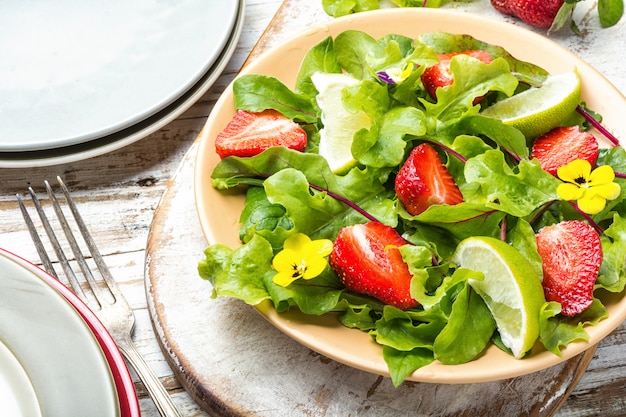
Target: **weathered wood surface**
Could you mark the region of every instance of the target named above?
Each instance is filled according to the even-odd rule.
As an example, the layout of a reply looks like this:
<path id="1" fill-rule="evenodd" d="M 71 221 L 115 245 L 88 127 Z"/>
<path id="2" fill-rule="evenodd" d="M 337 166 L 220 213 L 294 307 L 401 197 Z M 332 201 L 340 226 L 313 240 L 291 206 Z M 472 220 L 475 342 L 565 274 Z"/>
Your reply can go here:
<path id="1" fill-rule="evenodd" d="M 282 334 L 250 307 L 235 300 L 210 300 L 211 286 L 198 278 L 195 266 L 205 245 L 194 210 L 192 180 L 195 146 L 187 156 L 156 214 L 148 243 L 147 277 L 148 301 L 158 334 L 170 363 L 188 392 L 210 413 L 217 416 L 307 416 L 311 415 L 406 416 L 474 416 L 553 415 L 582 375 L 593 355 L 593 349 L 566 362 L 539 373 L 498 382 L 460 385 L 446 385 L 419 383 L 406 383 L 395 389 L 390 380 L 339 364 L 313 352 Z M 186 244 L 184 252 L 172 241 L 183 239 Z"/>
<path id="2" fill-rule="evenodd" d="M 492 415 L 551 415 L 560 405 L 569 387 L 574 390 L 557 412 L 556 416 L 624 416 L 626 375 L 626 330 L 623 325 L 601 342 L 580 382 L 575 386 L 576 371 L 566 367 L 552 376 L 537 377 L 533 383 L 514 381 L 494 387 L 468 387 L 464 397 L 450 386 L 426 387 L 430 395 L 417 402 L 411 395 L 426 384 L 409 384 L 402 388 L 404 396 L 390 390 L 387 381 L 346 368 L 298 346 L 278 332 L 251 309 L 233 302 L 209 300 L 206 285 L 194 275 L 195 265 L 204 246 L 189 197 L 189 159 L 194 152 L 192 145 L 215 101 L 243 64 L 261 36 L 255 54 L 321 19 L 329 19 L 321 11 L 320 2 L 307 0 L 287 0 L 270 28 L 264 31 L 283 2 L 279 0 L 247 0 L 244 33 L 236 52 L 224 73 L 205 96 L 182 116 L 159 131 L 126 148 L 81 162 L 31 169 L 0 169 L 0 246 L 33 261 L 38 260 L 16 204 L 15 193 L 24 193 L 29 185 L 42 192 L 42 181 L 61 175 L 69 185 L 108 263 L 134 308 L 138 320 L 135 338 L 141 351 L 171 392 L 175 401 L 187 416 L 207 416 L 203 406 L 221 399 L 230 407 L 217 410 L 220 415 L 361 415 L 378 407 L 393 416 L 402 415 L 408 398 L 416 406 L 410 415 L 424 414 L 437 407 L 433 415 L 443 415 L 442 405 L 460 415 L 476 415 L 481 396 L 493 400 Z M 561 33 L 551 37 L 597 68 L 622 91 L 626 91 L 626 76 L 621 65 L 626 59 L 624 44 L 626 21 L 611 29 L 599 29 L 594 14 L 580 9 L 582 37 Z M 215 330 L 210 341 L 224 348 L 214 357 L 215 345 L 199 346 L 206 341 L 206 333 L 177 334 L 156 320 L 157 336 L 153 331 L 151 319 L 162 306 L 154 304 L 154 295 L 144 291 L 152 268 L 175 271 L 166 279 L 179 281 L 176 287 L 186 297 L 190 288 L 199 289 L 185 304 L 206 306 L 212 315 L 202 330 L 208 332 Z M 162 351 L 159 342 L 177 348 L 181 339 L 206 356 L 198 363 L 205 386 L 223 387 L 229 390 L 195 393 L 179 370 L 194 364 L 175 363 L 171 350 Z M 496 15 L 477 0 L 473 3 L 454 3 L 449 6 L 462 12 L 486 14 L 513 22 L 511 18 Z M 285 385 L 299 393 L 301 401 L 277 410 L 277 396 L 285 392 Z M 143 414 L 149 417 L 158 415 L 141 384 L 136 382 Z M 254 398 L 241 398 L 246 393 L 237 387 L 256 388 L 260 402 L 252 409 L 236 408 L 244 404 L 249 406 Z M 288 352 L 270 370 L 267 364 L 266 351 Z M 216 325 L 224 315 L 237 326 L 226 330 Z M 207 317 L 188 315 L 184 319 L 192 323 L 206 323 Z M 320 373 L 312 380 L 293 375 L 311 373 L 309 365 Z M 584 369 L 586 358 L 580 357 L 568 364 Z M 535 407 L 516 400 L 524 396 L 535 399 Z M 187 202 L 185 208 L 175 204 L 175 195 Z M 179 375 L 173 373 L 167 361 L 172 362 Z M 335 392 L 344 394 L 338 403 Z M 250 387 L 251 380 L 258 382 L 258 386 Z M 176 312 L 161 310 L 174 317 Z M 273 334 L 270 344 L 266 333 Z M 165 279 L 159 274 L 152 279 Z M 545 395 L 552 389 L 552 398 Z M 147 277 L 144 283 L 144 263 Z M 241 362 L 233 362 L 236 355 Z"/>
<path id="3" fill-rule="evenodd" d="M 388 380 L 343 366 L 314 353 L 281 334 L 249 307 L 233 300 L 213 300 L 209 303 L 202 302 L 210 296 L 210 287 L 198 280 L 195 265 L 197 251 L 205 244 L 194 216 L 192 177 L 195 148 L 191 148 L 156 214 L 148 244 L 147 281 L 149 300 L 160 338 L 172 366 L 191 395 L 212 415 L 231 416 L 259 415 L 266 416 L 335 415 L 401 416 L 406 415 L 440 416 L 475 415 L 554 415 L 576 385 L 593 356 L 594 349 L 567 362 L 535 374 L 499 382 L 468 385 L 446 385 L 407 383 L 395 390 Z M 298 16 L 303 9 L 294 3 L 285 2 L 264 37 L 254 50 L 250 60 L 270 45 L 278 29 L 303 22 Z M 182 238 L 194 249 L 184 254 L 167 243 Z"/>

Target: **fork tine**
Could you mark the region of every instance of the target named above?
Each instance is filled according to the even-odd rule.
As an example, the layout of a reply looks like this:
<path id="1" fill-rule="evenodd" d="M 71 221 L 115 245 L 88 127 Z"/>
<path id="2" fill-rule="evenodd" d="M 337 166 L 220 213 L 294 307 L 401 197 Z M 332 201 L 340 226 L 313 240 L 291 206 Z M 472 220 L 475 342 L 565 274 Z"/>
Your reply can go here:
<path id="1" fill-rule="evenodd" d="M 39 235 L 36 230 L 36 228 L 26 208 L 21 195 L 17 193 L 17 200 L 24 219 L 27 225 L 28 230 L 33 241 L 35 245 L 36 249 L 44 267 L 44 269 L 58 280 L 59 278 L 47 253 Z"/>
<path id="2" fill-rule="evenodd" d="M 98 269 L 98 280 L 93 277 L 72 231 L 53 191 L 49 183 L 45 182 L 46 188 L 59 222 L 88 283 L 92 290 L 93 297 L 100 303 L 100 310 L 94 311 L 113 337 L 120 351 L 135 370 L 146 388 L 160 414 L 164 416 L 182 416 L 166 389 L 140 354 L 132 340 L 132 336 L 135 325 L 135 317 L 131 307 L 117 286 L 107 267 L 70 195 L 69 191 L 61 179 L 57 177 L 69 208 L 72 212 L 76 224 L 91 254 L 92 259 Z M 87 305 L 91 304 L 85 295 L 72 269 L 37 197 L 33 190 L 29 187 L 29 192 L 47 234 L 73 290 Z M 45 249 L 21 198 L 18 193 L 18 201 L 31 236 L 43 262 L 49 270 L 53 271 L 52 264 L 46 254 Z M 106 283 L 109 289 L 106 302 L 102 302 L 95 293 L 99 291 L 106 292 L 97 283 Z M 97 281 L 94 285 L 91 281 Z"/>
<path id="3" fill-rule="evenodd" d="M 73 290 L 83 301 L 87 302 L 87 298 L 65 255 L 53 229 L 37 196 L 32 187 L 29 187 L 29 193 L 34 204 L 43 226 L 50 241 L 60 264 L 67 278 L 69 283 Z M 29 229 L 31 236 L 37 235 L 36 244 L 38 252 L 43 259 L 44 267 L 58 279 L 50 260 L 45 253 L 45 249 L 34 227 L 32 220 L 29 222 L 27 219 L 27 224 L 29 228 L 33 225 L 33 229 Z M 25 209 L 22 214 L 29 219 L 31 219 Z"/>
<path id="4" fill-rule="evenodd" d="M 88 265 L 62 209 L 48 181 L 44 181 L 45 186 L 58 220 L 79 266 L 92 291 L 94 296 L 100 307 L 106 300 L 100 287 L 94 277 Z"/>
<path id="5" fill-rule="evenodd" d="M 96 265 L 102 277 L 113 297 L 116 301 L 123 297 L 105 262 L 90 233 L 67 188 L 61 177 L 57 176 L 57 180 L 65 197 L 67 203 L 74 217 L 76 223 Z"/>

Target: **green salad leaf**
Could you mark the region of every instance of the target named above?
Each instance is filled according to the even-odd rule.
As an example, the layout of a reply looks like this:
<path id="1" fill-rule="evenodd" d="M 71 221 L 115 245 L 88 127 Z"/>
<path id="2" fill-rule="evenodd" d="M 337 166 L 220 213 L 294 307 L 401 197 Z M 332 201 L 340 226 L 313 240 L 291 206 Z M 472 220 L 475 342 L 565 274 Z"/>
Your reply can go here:
<path id="1" fill-rule="evenodd" d="M 622 193 L 593 217 L 577 211 L 570 203 L 560 199 L 556 191 L 561 181 L 542 169 L 537 160 L 530 159 L 527 140 L 519 130 L 480 114 L 481 106 L 518 93 L 529 85 L 540 85 L 548 73 L 540 67 L 516 59 L 505 50 L 466 36 L 439 32 L 424 34 L 415 39 L 393 34 L 376 39 L 360 31 L 351 30 L 321 41 L 306 54 L 292 89 L 274 77 L 252 74 L 239 77 L 234 81 L 235 110 L 258 111 L 273 108 L 304 126 L 309 139 L 305 153 L 274 146 L 253 157 L 225 157 L 214 168 L 209 184 L 222 192 L 245 194 L 245 205 L 240 216 L 240 247 L 230 248 L 218 243 L 209 246 L 198 266 L 199 275 L 213 285 L 213 297 L 235 297 L 251 305 L 270 302 L 279 313 L 294 309 L 310 315 L 334 314 L 342 325 L 368 333 L 380 346 L 394 385 L 399 385 L 411 372 L 436 360 L 451 365 L 471 361 L 493 343 L 505 351 L 493 318 L 482 298 L 468 284 L 468 280 L 483 280 L 483 274 L 457 267 L 451 260 L 459 242 L 470 236 L 485 236 L 504 239 L 527 259 L 539 278 L 544 274 L 534 235 L 541 227 L 572 219 L 589 221 L 601 232 L 603 258 L 591 308 L 574 317 L 563 317 L 559 303 L 546 302 L 541 310 L 539 342 L 557 356 L 571 342 L 589 339 L 585 328 L 607 318 L 606 293 L 621 293 L 626 285 L 626 178 L 616 178 Z M 272 282 L 277 272 L 271 263 L 290 237 L 303 234 L 312 239 L 334 240 L 343 227 L 374 220 L 395 228 L 408 243 L 398 248 L 412 275 L 410 293 L 420 306 L 403 311 L 367 296 L 347 291 L 337 274 L 327 264 L 322 273 L 311 279 L 300 279 L 285 287 Z M 319 131 L 323 126 L 311 76 L 318 72 L 349 73 L 361 81 L 343 90 L 343 104 L 352 111 L 364 111 L 372 120 L 371 128 L 358 130 L 350 149 L 358 164 L 341 175 L 333 173 L 324 157 L 318 154 Z M 418 143 L 429 143 L 441 151 L 443 162 L 463 194 L 464 202 L 456 205 L 434 205 L 414 217 L 399 202 L 394 190 L 394 178 L 407 155 Z M 435 100 L 428 96 L 420 79 L 425 67 L 437 62 L 437 54 L 469 49 L 489 50 L 493 59 L 489 65 L 460 54 L 450 61 L 455 83 L 439 89 Z M 609 165 L 617 172 L 626 172 L 626 151 L 620 147 L 600 150 L 597 165 Z M 331 10 L 348 13 L 377 6 L 377 1 L 324 1 Z M 399 69 L 407 74 L 400 83 L 385 82 L 380 74 Z M 580 116 L 572 115 L 572 124 L 580 124 Z"/>

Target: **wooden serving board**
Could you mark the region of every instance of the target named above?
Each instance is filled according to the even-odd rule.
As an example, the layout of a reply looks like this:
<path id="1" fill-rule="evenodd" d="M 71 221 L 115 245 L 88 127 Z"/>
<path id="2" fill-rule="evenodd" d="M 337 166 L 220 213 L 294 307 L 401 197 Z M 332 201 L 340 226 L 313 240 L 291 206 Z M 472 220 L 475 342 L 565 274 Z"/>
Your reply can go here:
<path id="1" fill-rule="evenodd" d="M 595 348 L 541 372 L 502 381 L 476 384 L 447 385 L 407 382 L 394 389 L 390 379 L 358 370 L 330 360 L 297 343 L 276 329 L 251 307 L 232 299 L 211 299 L 211 285 L 198 277 L 196 266 L 207 244 L 202 234 L 195 210 L 193 191 L 193 168 L 197 150 L 196 142 L 185 156 L 174 179 L 170 184 L 155 214 L 148 240 L 145 275 L 148 304 L 154 327 L 166 358 L 189 394 L 211 415 L 216 416 L 382 416 L 510 416 L 514 415 L 551 416 L 558 410 L 582 376 L 593 356 Z M 251 54 L 251 59 L 277 43 L 287 34 L 302 29 L 302 13 L 307 13 L 311 24 L 327 18 L 319 6 L 304 5 L 309 1 L 286 0 Z"/>

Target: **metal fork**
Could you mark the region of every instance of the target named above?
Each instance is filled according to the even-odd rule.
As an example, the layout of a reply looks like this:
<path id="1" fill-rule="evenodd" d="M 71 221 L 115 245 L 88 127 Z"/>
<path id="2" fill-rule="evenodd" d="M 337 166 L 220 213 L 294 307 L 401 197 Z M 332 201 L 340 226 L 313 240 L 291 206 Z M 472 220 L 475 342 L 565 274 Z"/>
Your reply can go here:
<path id="1" fill-rule="evenodd" d="M 157 408 L 162 416 L 182 416 L 174 404 L 169 394 L 136 348 L 132 340 L 135 322 L 135 318 L 132 310 L 109 271 L 64 183 L 61 178 L 57 178 L 66 201 L 97 268 L 92 271 L 86 260 L 50 184 L 45 180 L 46 189 L 59 222 L 87 284 L 93 297 L 88 297 L 61 246 L 41 204 L 33 189 L 29 186 L 29 193 L 59 262 L 72 289 L 94 312 L 113 337 L 120 351 L 135 370 L 147 389 Z M 45 269 L 59 280 L 56 272 L 22 199 L 18 193 L 17 200 L 31 236 Z"/>

